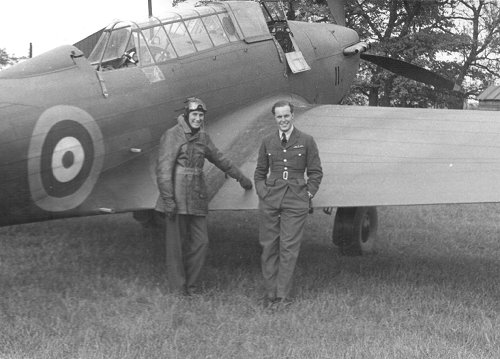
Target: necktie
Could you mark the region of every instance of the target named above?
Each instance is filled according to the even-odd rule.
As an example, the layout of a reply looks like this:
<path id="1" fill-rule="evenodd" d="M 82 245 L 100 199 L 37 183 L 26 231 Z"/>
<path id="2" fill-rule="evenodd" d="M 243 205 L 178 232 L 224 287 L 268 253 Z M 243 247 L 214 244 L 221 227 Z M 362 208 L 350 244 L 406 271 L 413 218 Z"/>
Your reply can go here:
<path id="1" fill-rule="evenodd" d="M 286 146 L 287 142 L 286 134 L 284 133 L 282 133 L 282 135 L 281 142 L 282 146 Z"/>

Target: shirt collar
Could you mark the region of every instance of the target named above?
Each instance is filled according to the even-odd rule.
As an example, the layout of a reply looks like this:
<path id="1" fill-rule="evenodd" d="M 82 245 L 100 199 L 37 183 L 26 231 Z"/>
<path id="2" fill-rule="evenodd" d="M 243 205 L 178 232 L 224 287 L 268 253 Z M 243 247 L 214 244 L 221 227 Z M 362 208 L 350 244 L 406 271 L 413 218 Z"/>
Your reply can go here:
<path id="1" fill-rule="evenodd" d="M 284 131 L 279 130 L 279 136 L 280 140 L 282 138 L 282 134 L 285 133 L 285 134 L 287 141 L 289 141 L 292 131 L 293 133 L 294 128 L 293 124 L 290 129 L 286 132 L 282 132 Z"/>

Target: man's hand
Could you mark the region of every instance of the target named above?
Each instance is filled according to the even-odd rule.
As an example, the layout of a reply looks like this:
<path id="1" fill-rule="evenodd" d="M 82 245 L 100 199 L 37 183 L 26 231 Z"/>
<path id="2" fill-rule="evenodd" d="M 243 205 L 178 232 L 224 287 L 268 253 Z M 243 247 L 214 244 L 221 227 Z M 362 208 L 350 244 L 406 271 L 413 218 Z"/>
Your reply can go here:
<path id="1" fill-rule="evenodd" d="M 250 179 L 244 176 L 238 181 L 243 189 L 247 190 L 251 190 L 253 187 L 252 183 Z"/>
<path id="2" fill-rule="evenodd" d="M 165 214 L 166 218 L 170 219 L 170 220 L 174 219 L 177 213 L 177 208 L 175 202 L 171 201 L 173 202 L 166 203 L 165 206 Z"/>
<path id="3" fill-rule="evenodd" d="M 311 214 L 315 211 L 314 210 L 312 203 L 312 200 L 314 196 L 315 195 L 311 194 L 308 190 L 307 192 L 309 200 L 309 212 L 307 213 Z"/>
<path id="4" fill-rule="evenodd" d="M 177 212 L 175 208 L 173 210 L 165 211 L 165 215 L 168 219 L 173 220 L 175 217 Z"/>

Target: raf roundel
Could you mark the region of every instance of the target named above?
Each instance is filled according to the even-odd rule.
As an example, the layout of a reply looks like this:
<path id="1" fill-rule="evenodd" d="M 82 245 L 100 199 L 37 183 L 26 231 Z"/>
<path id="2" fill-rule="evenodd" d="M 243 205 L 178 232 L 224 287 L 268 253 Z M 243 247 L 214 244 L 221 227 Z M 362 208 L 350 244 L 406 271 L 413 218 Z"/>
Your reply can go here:
<path id="1" fill-rule="evenodd" d="M 42 209 L 53 212 L 69 210 L 79 206 L 88 196 L 94 187 L 102 168 L 104 156 L 104 147 L 102 135 L 99 127 L 90 114 L 77 107 L 65 105 L 58 105 L 50 108 L 43 112 L 35 125 L 29 149 L 28 165 L 30 192 L 35 203 Z"/>

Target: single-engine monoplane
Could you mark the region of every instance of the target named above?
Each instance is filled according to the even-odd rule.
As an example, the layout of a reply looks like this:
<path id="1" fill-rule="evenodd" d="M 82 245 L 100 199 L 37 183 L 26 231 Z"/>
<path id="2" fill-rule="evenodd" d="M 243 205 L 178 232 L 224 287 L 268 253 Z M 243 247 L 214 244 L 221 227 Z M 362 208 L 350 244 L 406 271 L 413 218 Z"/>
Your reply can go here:
<path id="1" fill-rule="evenodd" d="M 341 11 L 334 2 L 331 7 L 338 24 L 288 21 L 278 3 L 245 1 L 207 2 L 202 6 L 177 11 L 160 18 L 152 17 L 142 22 L 116 22 L 104 29 L 88 58 L 75 46 L 62 46 L 0 72 L 0 225 L 7 225 L 105 213 L 134 212 L 136 218 L 147 221 L 158 196 L 154 170 L 160 135 L 175 123 L 176 115 L 187 97 L 195 96 L 204 100 L 209 108 L 207 128 L 216 144 L 251 178 L 253 173 L 260 137 L 275 127 L 269 110 L 275 101 L 286 99 L 296 104 L 296 126 L 314 136 L 319 145 L 325 177 L 313 205 L 328 212 L 337 207 L 332 239 L 346 253 L 358 253 L 372 249 L 377 225 L 376 206 L 446 203 L 500 202 L 500 122 L 496 113 L 471 111 L 356 107 L 338 105 L 348 92 L 362 58 L 409 77 L 442 87 L 453 89 L 453 82 L 412 65 L 368 54 L 368 45 L 360 41 L 356 32 L 344 26 Z M 232 188 L 237 184 L 207 167 L 207 176 L 211 193 L 210 210 L 245 210 L 258 208 L 256 195 Z"/>

